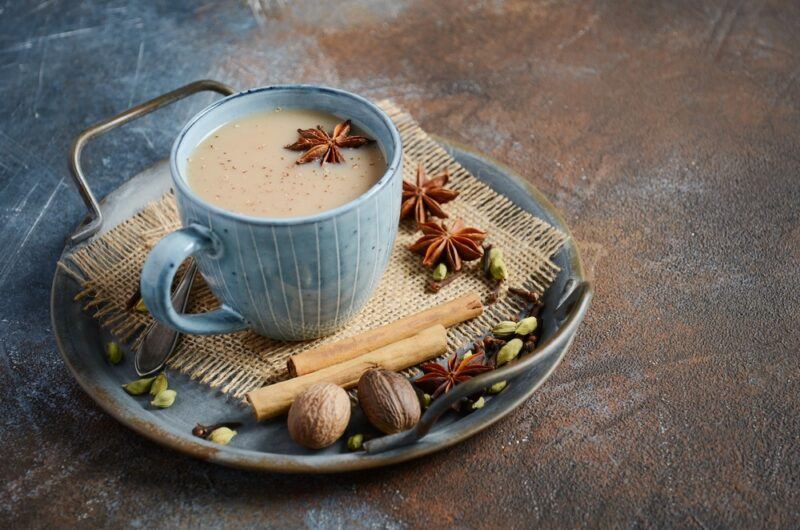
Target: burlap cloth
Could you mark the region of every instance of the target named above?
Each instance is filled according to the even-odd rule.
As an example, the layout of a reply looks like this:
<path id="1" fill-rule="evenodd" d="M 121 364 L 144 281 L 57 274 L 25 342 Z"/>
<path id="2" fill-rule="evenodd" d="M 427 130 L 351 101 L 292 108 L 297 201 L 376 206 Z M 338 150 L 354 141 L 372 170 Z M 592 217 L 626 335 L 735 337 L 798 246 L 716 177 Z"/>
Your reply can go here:
<path id="1" fill-rule="evenodd" d="M 336 340 L 389 322 L 473 290 L 488 294 L 491 288 L 475 269 L 479 263 L 471 263 L 458 278 L 434 295 L 425 290 L 431 271 L 423 267 L 419 256 L 411 253 L 406 247 L 420 235 L 405 221 L 401 226 L 389 265 L 375 293 L 360 314 L 334 335 L 313 341 L 300 343 L 274 341 L 249 332 L 210 336 L 182 336 L 168 366 L 187 374 L 194 379 L 240 398 L 248 391 L 288 377 L 286 361 L 290 355 L 319 344 Z M 489 232 L 488 242 L 503 249 L 512 285 L 518 285 L 542 293 L 560 270 L 550 258 L 566 240 L 565 234 L 516 206 L 470 174 L 425 133 L 409 115 L 389 101 L 378 103 L 389 115 L 400 131 L 404 152 L 404 178 L 414 183 L 417 164 L 422 162 L 431 177 L 448 167 L 452 177 L 449 187 L 459 191 L 458 198 L 444 206 L 451 219 L 463 218 L 468 225 L 480 227 Z M 68 268 L 83 286 L 76 299 L 122 342 L 135 346 L 136 340 L 152 321 L 150 316 L 127 309 L 126 304 L 137 288 L 140 272 L 149 250 L 161 237 L 180 226 L 173 194 L 169 193 L 104 235 L 71 255 L 60 266 Z M 458 348 L 499 318 L 516 312 L 519 308 L 513 297 L 502 296 L 483 316 L 450 329 L 448 340 L 451 351 Z M 217 306 L 217 302 L 199 276 L 188 305 L 190 312 L 202 312 Z"/>

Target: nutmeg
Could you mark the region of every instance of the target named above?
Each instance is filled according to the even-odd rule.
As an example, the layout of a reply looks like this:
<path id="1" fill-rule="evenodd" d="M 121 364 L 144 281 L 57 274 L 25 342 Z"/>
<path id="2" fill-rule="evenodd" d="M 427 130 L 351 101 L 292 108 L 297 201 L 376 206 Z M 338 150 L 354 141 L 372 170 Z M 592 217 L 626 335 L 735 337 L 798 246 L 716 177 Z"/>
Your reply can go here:
<path id="1" fill-rule="evenodd" d="M 373 369 L 364 373 L 361 377 L 358 384 L 358 397 L 361 408 L 369 421 L 378 429 L 387 434 L 397 433 L 413 427 L 419 420 L 421 411 L 419 401 L 411 384 L 407 378 L 398 373 L 383 369 Z"/>
<path id="2" fill-rule="evenodd" d="M 347 427 L 351 413 L 350 400 L 344 389 L 332 383 L 319 383 L 310 387 L 296 398 L 292 404 L 288 414 L 288 430 L 291 437 L 294 441 L 308 448 L 319 449 L 331 445 L 342 436 Z"/>

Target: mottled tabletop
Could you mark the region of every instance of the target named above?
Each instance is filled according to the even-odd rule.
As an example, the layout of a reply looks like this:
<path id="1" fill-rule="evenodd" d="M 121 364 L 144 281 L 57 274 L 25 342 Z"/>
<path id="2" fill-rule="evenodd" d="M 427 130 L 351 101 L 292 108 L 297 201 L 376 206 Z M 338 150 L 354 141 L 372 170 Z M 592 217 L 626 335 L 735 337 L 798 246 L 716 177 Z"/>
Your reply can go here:
<path id="1" fill-rule="evenodd" d="M 797 527 L 800 523 L 800 34 L 800 6 L 795 2 L 555 2 L 430 0 L 317 2 L 296 0 L 211 3 L 180 1 L 6 1 L 0 11 L 0 526 L 387 527 Z M 67 171 L 67 153 L 74 135 L 84 128 L 123 109 L 199 78 L 214 78 L 239 88 L 304 81 L 341 87 L 375 99 L 390 97 L 411 111 L 426 130 L 467 145 L 512 167 L 547 195 L 565 215 L 596 282 L 597 297 L 569 355 L 550 380 L 523 406 L 492 428 L 443 453 L 387 469 L 331 476 L 280 476 L 236 471 L 193 460 L 143 439 L 110 418 L 75 384 L 58 355 L 49 320 L 49 285 L 65 239 L 86 213 Z M 182 123 L 211 99 L 198 96 L 118 130 L 91 144 L 85 151 L 87 174 L 100 196 L 163 157 Z"/>

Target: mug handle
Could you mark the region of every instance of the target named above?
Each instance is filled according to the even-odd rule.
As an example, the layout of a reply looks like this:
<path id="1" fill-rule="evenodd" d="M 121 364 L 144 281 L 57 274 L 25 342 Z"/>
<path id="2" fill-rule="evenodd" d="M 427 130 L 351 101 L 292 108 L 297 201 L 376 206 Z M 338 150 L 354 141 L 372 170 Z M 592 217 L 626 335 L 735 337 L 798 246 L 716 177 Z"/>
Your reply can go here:
<path id="1" fill-rule="evenodd" d="M 197 314 L 181 314 L 176 311 L 171 299 L 171 286 L 180 264 L 188 257 L 203 251 L 215 252 L 214 239 L 210 229 L 196 223 L 175 231 L 162 238 L 149 254 L 142 270 L 140 281 L 141 296 L 148 310 L 155 319 L 183 333 L 201 335 L 225 333 L 243 330 L 248 327 L 244 317 L 225 304 L 213 311 Z"/>

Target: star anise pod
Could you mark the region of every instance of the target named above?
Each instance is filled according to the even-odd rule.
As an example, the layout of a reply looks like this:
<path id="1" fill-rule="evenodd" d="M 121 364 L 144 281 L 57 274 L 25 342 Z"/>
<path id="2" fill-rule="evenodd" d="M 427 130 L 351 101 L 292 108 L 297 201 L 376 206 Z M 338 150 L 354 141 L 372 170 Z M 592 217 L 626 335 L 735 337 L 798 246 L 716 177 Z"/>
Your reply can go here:
<path id="1" fill-rule="evenodd" d="M 402 198 L 401 219 L 408 217 L 413 213 L 417 223 L 425 223 L 430 215 L 445 219 L 449 216 L 441 209 L 441 204 L 448 202 L 457 197 L 458 192 L 444 187 L 449 179 L 449 171 L 446 169 L 436 177 L 428 179 L 424 166 L 420 163 L 417 168 L 416 185 L 404 180 Z"/>
<path id="2" fill-rule="evenodd" d="M 304 164 L 319 159 L 322 166 L 325 162 L 339 163 L 345 160 L 339 148 L 358 148 L 372 141 L 372 140 L 363 136 L 348 136 L 352 124 L 349 119 L 335 126 L 331 136 L 319 125 L 314 129 L 298 129 L 299 139 L 294 143 L 284 148 L 296 151 L 307 151 L 295 162 L 299 164 Z"/>
<path id="3" fill-rule="evenodd" d="M 487 237 L 487 233 L 480 229 L 466 226 L 463 220 L 457 219 L 449 230 L 444 223 L 431 222 L 421 223 L 419 227 L 424 235 L 409 247 L 411 251 L 424 255 L 423 265 L 431 267 L 442 261 L 447 263 L 451 271 L 460 271 L 462 267 L 462 261 L 470 261 L 480 258 L 483 252 L 481 245 L 482 241 Z"/>
<path id="4" fill-rule="evenodd" d="M 467 358 L 459 358 L 457 354 L 452 355 L 445 366 L 435 362 L 423 364 L 420 368 L 426 373 L 413 382 L 424 390 L 431 394 L 431 398 L 434 399 L 448 392 L 456 385 L 484 372 L 492 370 L 492 366 L 484 364 L 485 355 L 481 353 Z"/>

